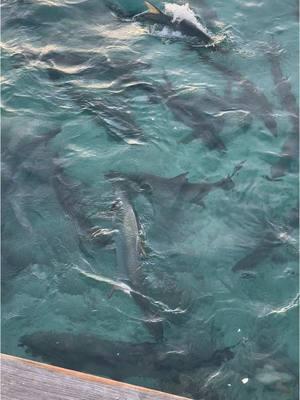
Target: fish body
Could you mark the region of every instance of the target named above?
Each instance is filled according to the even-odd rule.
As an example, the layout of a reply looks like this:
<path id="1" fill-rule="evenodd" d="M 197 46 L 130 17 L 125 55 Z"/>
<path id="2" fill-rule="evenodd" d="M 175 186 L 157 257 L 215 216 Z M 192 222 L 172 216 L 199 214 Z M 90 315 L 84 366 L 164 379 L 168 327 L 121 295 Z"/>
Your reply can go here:
<path id="1" fill-rule="evenodd" d="M 163 325 L 161 319 L 156 318 L 156 314 L 152 304 L 149 298 L 143 295 L 144 287 L 144 274 L 142 273 L 141 260 L 142 248 L 140 238 L 139 224 L 137 215 L 131 203 L 126 190 L 124 190 L 124 185 L 114 183 L 115 193 L 117 199 L 114 203 L 112 209 L 115 213 L 114 232 L 113 236 L 115 242 L 117 262 L 119 273 L 118 279 L 129 283 L 134 290 L 131 294 L 133 299 L 145 316 L 144 324 L 152 336 L 158 341 L 163 340 Z"/>
<path id="2" fill-rule="evenodd" d="M 292 91 L 292 88 L 288 79 L 284 75 L 280 63 L 280 54 L 277 44 L 273 42 L 271 50 L 267 52 L 268 59 L 270 63 L 273 80 L 280 103 L 282 107 L 288 114 L 291 125 L 291 130 L 288 135 L 288 136 L 283 145 L 279 156 L 279 160 L 271 167 L 271 180 L 275 180 L 284 176 L 290 170 L 293 163 L 298 162 L 299 156 L 299 107 L 295 96 Z"/>
<path id="3" fill-rule="evenodd" d="M 245 78 L 241 73 L 226 66 L 222 63 L 215 61 L 210 57 L 202 52 L 200 54 L 198 49 L 193 46 L 190 47 L 197 51 L 202 61 L 207 63 L 217 71 L 219 72 L 231 82 L 231 86 L 234 82 L 240 91 L 236 97 L 228 96 L 227 98 L 228 108 L 239 109 L 244 109 L 245 111 L 249 111 L 251 116 L 254 116 L 262 121 L 266 128 L 270 131 L 273 136 L 278 136 L 278 129 L 276 119 L 273 110 L 273 106 L 261 88 L 257 87 L 253 82 Z"/>
<path id="4" fill-rule="evenodd" d="M 26 351 L 36 357 L 41 357 L 45 361 L 61 367 L 107 376 L 114 379 L 123 380 L 129 377 L 140 377 L 171 381 L 182 372 L 193 370 L 200 367 L 219 366 L 234 357 L 234 353 L 228 348 L 218 350 L 210 349 L 196 350 L 187 346 L 146 342 L 136 343 L 108 340 L 95 335 L 75 334 L 62 332 L 44 331 L 23 336 L 20 340 L 20 345 L 26 348 Z"/>
<path id="5" fill-rule="evenodd" d="M 104 127 L 111 138 L 119 142 L 124 142 L 128 144 L 135 145 L 144 143 L 143 135 L 141 130 L 136 123 L 136 122 L 129 109 L 119 106 L 100 98 L 94 98 L 91 94 L 80 92 L 70 85 L 68 93 L 75 103 L 85 112 L 91 115 L 96 123 Z"/>
<path id="6" fill-rule="evenodd" d="M 239 271 L 252 270 L 256 268 L 261 262 L 271 255 L 272 251 L 276 248 L 282 246 L 285 242 L 285 240 L 291 232 L 299 227 L 299 206 L 291 209 L 287 215 L 285 219 L 285 232 L 278 232 L 272 224 L 271 228 L 267 229 L 261 239 L 252 250 L 252 251 L 247 254 L 233 266 L 232 271 L 236 272 Z"/>
<path id="7" fill-rule="evenodd" d="M 140 268 L 141 261 L 140 258 L 141 244 L 140 246 L 139 230 L 135 212 L 125 191 L 117 189 L 116 193 L 117 199 L 113 206 L 113 210 L 115 211 L 115 220 L 114 227 L 115 229 L 114 238 L 116 245 L 117 263 L 122 280 L 129 280 L 134 285 L 139 284 L 141 279 Z"/>
<path id="8" fill-rule="evenodd" d="M 181 140 L 181 143 L 188 143 L 196 139 L 201 139 L 205 146 L 211 150 L 215 149 L 221 151 L 227 150 L 223 141 L 219 135 L 224 125 L 224 120 L 201 110 L 199 106 L 188 102 L 181 96 L 178 95 L 167 98 L 165 103 L 171 111 L 176 119 L 192 129 L 192 133 Z"/>
<path id="9" fill-rule="evenodd" d="M 106 174 L 107 178 L 128 182 L 127 186 L 135 193 L 142 193 L 158 201 L 166 196 L 180 201 L 184 201 L 197 204 L 201 204 L 202 200 L 213 190 L 217 189 L 230 190 L 234 188 L 234 183 L 232 179 L 232 174 L 215 182 L 207 182 L 207 181 L 192 183 L 187 178 L 188 173 L 183 173 L 177 176 L 169 178 L 145 173 L 136 174 L 132 173 L 125 174 L 114 171 Z"/>

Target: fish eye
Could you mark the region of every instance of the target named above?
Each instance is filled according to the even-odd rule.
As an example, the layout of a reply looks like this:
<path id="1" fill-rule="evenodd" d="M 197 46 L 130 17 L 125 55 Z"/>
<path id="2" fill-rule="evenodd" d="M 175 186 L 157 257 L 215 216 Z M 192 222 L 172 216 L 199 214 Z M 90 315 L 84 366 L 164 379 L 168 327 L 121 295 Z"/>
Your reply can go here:
<path id="1" fill-rule="evenodd" d="M 152 192 L 152 188 L 151 185 L 148 184 L 148 183 L 144 183 L 140 185 L 141 190 L 147 192 L 149 194 L 153 193 Z"/>

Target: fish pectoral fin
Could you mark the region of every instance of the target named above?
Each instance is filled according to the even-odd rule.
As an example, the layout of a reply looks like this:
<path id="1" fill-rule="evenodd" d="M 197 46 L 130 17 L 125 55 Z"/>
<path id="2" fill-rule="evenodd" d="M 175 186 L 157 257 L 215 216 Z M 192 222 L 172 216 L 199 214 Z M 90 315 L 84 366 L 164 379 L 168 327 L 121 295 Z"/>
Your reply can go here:
<path id="1" fill-rule="evenodd" d="M 152 14 L 163 14 L 161 10 L 155 6 L 150 2 L 148 1 L 146 1 L 144 2 L 146 7 L 147 7 L 147 11 Z"/>
<path id="2" fill-rule="evenodd" d="M 187 176 L 189 173 L 190 172 L 186 172 L 182 173 L 170 179 L 170 180 L 175 181 L 178 183 L 184 183 L 188 182 L 187 177 Z"/>
<path id="3" fill-rule="evenodd" d="M 107 296 L 108 299 L 111 299 L 113 295 L 117 289 L 117 287 L 116 286 L 112 286 L 111 290 L 110 291 Z"/>
<path id="4" fill-rule="evenodd" d="M 102 228 L 95 228 L 90 231 L 90 240 L 94 240 L 97 241 L 97 244 L 102 246 L 104 247 L 112 245 L 114 242 L 114 238 L 113 236 L 116 231 L 117 230 L 113 230 Z"/>

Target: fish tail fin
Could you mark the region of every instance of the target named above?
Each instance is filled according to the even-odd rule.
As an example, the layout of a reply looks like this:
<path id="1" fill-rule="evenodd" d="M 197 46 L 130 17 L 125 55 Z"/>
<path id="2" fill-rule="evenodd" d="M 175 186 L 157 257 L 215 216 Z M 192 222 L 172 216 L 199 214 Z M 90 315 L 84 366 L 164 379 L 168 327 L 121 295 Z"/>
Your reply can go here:
<path id="1" fill-rule="evenodd" d="M 194 134 L 192 133 L 187 135 L 181 139 L 176 142 L 179 144 L 187 144 L 194 140 L 195 138 Z"/>
<path id="2" fill-rule="evenodd" d="M 163 14 L 164 16 L 164 13 L 157 7 L 150 2 L 149 1 L 145 1 L 144 3 L 147 8 L 147 12 L 153 14 Z"/>

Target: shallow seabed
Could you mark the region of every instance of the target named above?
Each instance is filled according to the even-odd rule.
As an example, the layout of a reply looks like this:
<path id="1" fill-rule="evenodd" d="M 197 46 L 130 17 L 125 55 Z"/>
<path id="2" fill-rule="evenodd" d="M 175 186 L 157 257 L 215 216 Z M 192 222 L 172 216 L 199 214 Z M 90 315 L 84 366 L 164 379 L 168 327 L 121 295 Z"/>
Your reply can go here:
<path id="1" fill-rule="evenodd" d="M 298 1 L 191 0 L 189 6 L 220 42 L 215 48 L 195 45 L 194 41 L 170 30 L 132 20 L 129 16 L 144 11 L 143 1 L 134 0 L 114 2 L 101 0 L 2 0 L 2 352 L 48 362 L 199 399 L 295 400 L 298 396 L 298 318 L 299 282 L 298 259 L 298 118 L 295 112 L 298 102 Z M 138 267 L 124 280 L 116 252 L 117 245 L 126 252 L 126 234 L 117 236 L 115 211 L 119 185 L 128 194 L 128 210 L 134 210 L 143 245 Z M 204 183 L 217 182 L 225 178 L 231 185 L 206 185 L 210 191 L 203 194 Z M 132 296 L 132 288 L 148 298 L 143 304 Z M 163 325 L 163 333 L 158 339 L 149 327 Z M 210 137 L 213 131 L 223 145 L 215 146 Z M 188 172 L 174 180 L 159 180 L 157 176 L 171 178 Z M 55 346 L 59 341 L 64 347 L 55 354 Z"/>

